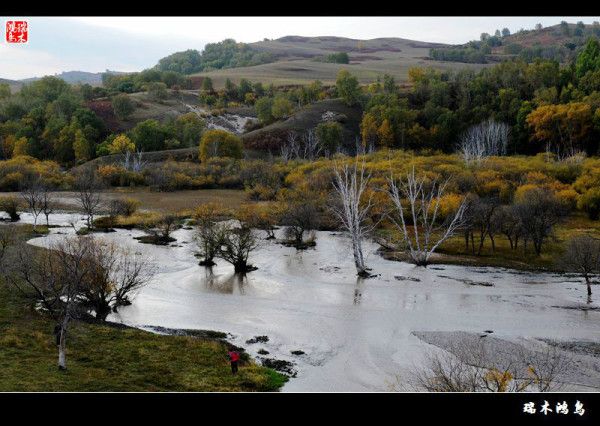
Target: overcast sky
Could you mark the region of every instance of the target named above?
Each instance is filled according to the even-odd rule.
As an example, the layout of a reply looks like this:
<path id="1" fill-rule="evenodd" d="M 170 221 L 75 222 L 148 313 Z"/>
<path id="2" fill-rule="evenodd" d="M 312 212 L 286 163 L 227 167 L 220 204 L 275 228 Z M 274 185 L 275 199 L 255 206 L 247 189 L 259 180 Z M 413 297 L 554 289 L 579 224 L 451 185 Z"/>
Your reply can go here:
<path id="1" fill-rule="evenodd" d="M 251 42 L 288 35 L 317 36 L 329 35 L 363 39 L 382 37 L 397 37 L 423 41 L 450 43 L 462 43 L 478 38 L 482 32 L 493 33 L 496 29 L 509 28 L 512 33 L 522 28 L 531 30 L 537 22 L 547 27 L 563 20 L 574 23 L 580 20 L 587 24 L 600 19 L 600 17 L 180 17 L 159 18 L 155 17 L 85 17 L 53 18 L 0 17 L 0 22 L 4 29 L 4 21 L 9 20 L 27 19 L 30 27 L 28 45 L 7 44 L 4 35 L 0 44 L 0 78 L 18 79 L 52 74 L 73 70 L 99 72 L 108 69 L 120 71 L 138 71 L 155 65 L 159 59 L 173 52 L 192 48 L 201 50 L 205 43 L 231 38 L 244 42 Z"/>

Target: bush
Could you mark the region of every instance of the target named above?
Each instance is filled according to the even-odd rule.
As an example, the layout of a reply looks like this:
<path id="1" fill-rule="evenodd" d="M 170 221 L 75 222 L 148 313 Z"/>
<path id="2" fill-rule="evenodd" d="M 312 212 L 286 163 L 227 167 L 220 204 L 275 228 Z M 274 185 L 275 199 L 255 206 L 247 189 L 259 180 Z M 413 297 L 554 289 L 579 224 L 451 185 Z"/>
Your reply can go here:
<path id="1" fill-rule="evenodd" d="M 242 158 L 243 154 L 243 146 L 240 138 L 233 134 L 223 130 L 209 130 L 202 136 L 200 144 L 200 158 L 203 163 L 212 157 L 219 157 Z"/>
<path id="2" fill-rule="evenodd" d="M 598 220 L 600 217 L 600 188 L 595 187 L 588 190 L 583 194 L 579 198 L 577 202 L 577 207 L 581 210 L 585 211 L 591 220 Z"/>
<path id="3" fill-rule="evenodd" d="M 143 174 L 138 172 L 129 171 L 122 167 L 114 164 L 99 166 L 97 170 L 98 176 L 107 184 L 111 186 L 137 186 L 146 184 L 145 178 Z"/>
<path id="4" fill-rule="evenodd" d="M 141 204 L 139 200 L 132 198 L 123 198 L 117 199 L 111 201 L 109 205 L 109 212 L 110 216 L 115 216 L 119 215 L 126 216 L 130 216 L 135 213 Z"/>
<path id="5" fill-rule="evenodd" d="M 20 215 L 18 214 L 18 210 L 21 204 L 19 199 L 13 196 L 8 196 L 0 198 L 0 210 L 5 212 L 9 215 L 11 222 L 15 222 L 20 220 Z"/>
<path id="6" fill-rule="evenodd" d="M 122 120 L 126 120 L 135 110 L 135 106 L 129 97 L 125 94 L 119 94 L 113 98 L 111 102 L 115 116 Z"/>

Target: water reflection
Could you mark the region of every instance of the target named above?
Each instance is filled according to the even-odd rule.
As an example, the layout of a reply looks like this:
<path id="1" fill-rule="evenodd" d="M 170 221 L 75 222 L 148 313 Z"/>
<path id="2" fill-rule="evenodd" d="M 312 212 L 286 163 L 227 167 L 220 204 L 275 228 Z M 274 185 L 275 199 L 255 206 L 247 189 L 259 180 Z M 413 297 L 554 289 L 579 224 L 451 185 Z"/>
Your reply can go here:
<path id="1" fill-rule="evenodd" d="M 224 294 L 228 294 L 245 295 L 245 289 L 249 283 L 246 274 L 232 273 L 221 275 L 214 273 L 213 267 L 205 267 L 205 275 L 203 280 L 205 288 L 209 291 Z"/>
<path id="2" fill-rule="evenodd" d="M 364 290 L 364 277 L 362 277 L 358 276 L 357 279 L 354 291 L 354 302 L 353 300 L 354 305 L 358 305 L 361 303 L 363 290 Z"/>

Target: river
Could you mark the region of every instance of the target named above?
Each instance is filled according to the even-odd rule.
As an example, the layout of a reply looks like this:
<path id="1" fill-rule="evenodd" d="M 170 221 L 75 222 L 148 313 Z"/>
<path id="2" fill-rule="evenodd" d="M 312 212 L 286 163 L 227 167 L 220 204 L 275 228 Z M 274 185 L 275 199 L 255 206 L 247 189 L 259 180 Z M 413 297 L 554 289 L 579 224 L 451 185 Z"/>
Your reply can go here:
<path id="1" fill-rule="evenodd" d="M 402 382 L 432 347 L 411 333 L 422 331 L 464 331 L 478 333 L 493 331 L 493 336 L 509 340 L 543 338 L 599 342 L 600 338 L 600 312 L 592 310 L 566 309 L 586 305 L 585 286 L 578 279 L 550 273 L 531 273 L 505 269 L 441 265 L 422 268 L 405 263 L 386 260 L 376 253 L 377 244 L 366 242 L 367 262 L 377 276 L 369 279 L 357 279 L 353 265 L 349 239 L 339 233 L 317 232 L 317 247 L 302 252 L 265 239 L 249 260 L 259 268 L 242 278 L 233 274 L 233 268 L 220 260 L 212 270 L 199 266 L 192 230 L 180 229 L 172 235 L 178 240 L 171 246 L 143 245 L 132 238 L 144 234 L 136 229 L 96 235 L 152 257 L 159 272 L 135 297 L 131 306 L 123 307 L 108 319 L 139 327 L 158 326 L 177 328 L 217 330 L 232 333 L 231 341 L 258 358 L 260 349 L 269 351 L 268 357 L 293 361 L 298 374 L 284 386 L 283 391 L 387 391 L 391 383 Z M 44 246 L 75 231 L 72 227 L 51 228 L 50 235 L 30 240 L 31 245 Z M 73 222 L 82 224 L 80 215 L 55 214 L 50 223 L 66 226 Z M 246 344 L 246 340 L 258 335 L 266 335 L 270 340 L 265 343 Z M 600 388 L 598 369 L 588 386 Z M 25 213 L 22 220 L 27 223 L 31 218 Z M 297 350 L 304 351 L 300 356 L 290 353 Z"/>

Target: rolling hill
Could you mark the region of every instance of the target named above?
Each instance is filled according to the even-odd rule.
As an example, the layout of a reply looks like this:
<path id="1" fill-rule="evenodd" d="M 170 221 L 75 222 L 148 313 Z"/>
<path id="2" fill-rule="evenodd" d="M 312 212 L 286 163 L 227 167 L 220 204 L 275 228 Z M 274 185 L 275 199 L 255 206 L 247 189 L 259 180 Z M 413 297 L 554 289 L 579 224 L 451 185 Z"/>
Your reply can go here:
<path id="1" fill-rule="evenodd" d="M 19 90 L 22 84 L 21 82 L 15 80 L 11 80 L 2 78 L 0 78 L 0 84 L 8 84 L 11 90 L 11 92 L 15 92 L 15 91 Z"/>
<path id="2" fill-rule="evenodd" d="M 247 67 L 221 69 L 193 74 L 194 77 L 210 77 L 217 88 L 222 88 L 227 77 L 237 83 L 242 77 L 254 82 L 272 83 L 278 86 L 304 84 L 318 79 L 327 85 L 334 84 L 338 70 L 345 68 L 358 78 L 361 83 L 369 83 L 386 73 L 395 77 L 399 82 L 406 81 L 409 68 L 417 66 L 429 66 L 441 69 L 452 69 L 466 67 L 478 69 L 486 65 L 480 64 L 458 64 L 450 62 L 434 61 L 429 58 L 429 49 L 447 46 L 439 43 L 430 43 L 397 38 L 381 38 L 369 40 L 361 40 L 337 37 L 311 37 L 288 36 L 273 40 L 266 40 L 249 44 L 253 49 L 273 54 L 277 58 L 276 62 Z M 335 52 L 348 52 L 350 64 L 329 63 L 317 60 L 322 57 Z"/>

